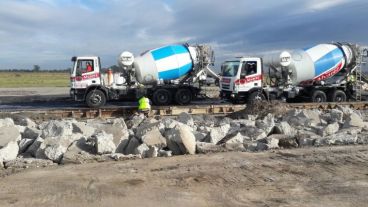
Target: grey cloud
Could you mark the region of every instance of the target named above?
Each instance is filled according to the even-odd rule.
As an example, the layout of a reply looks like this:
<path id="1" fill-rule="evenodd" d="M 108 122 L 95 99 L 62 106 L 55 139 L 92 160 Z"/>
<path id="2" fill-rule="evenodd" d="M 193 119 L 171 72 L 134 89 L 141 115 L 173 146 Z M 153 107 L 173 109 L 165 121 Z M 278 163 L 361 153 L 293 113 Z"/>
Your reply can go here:
<path id="1" fill-rule="evenodd" d="M 286 0 L 281 3 L 273 0 L 260 0 L 256 2 L 248 0 L 236 0 L 220 1 L 212 0 L 190 1 L 178 0 L 174 1 L 126 0 L 119 1 L 115 0 L 108 1 L 98 0 L 91 4 L 87 4 L 83 1 L 63 0 L 58 1 L 50 0 L 25 1 L 15 0 L 2 0 L 0 4 L 0 68 L 30 68 L 35 64 L 40 64 L 42 68 L 65 68 L 70 65 L 69 58 L 74 55 L 100 55 L 104 66 L 115 64 L 117 55 L 125 49 L 137 54 L 147 50 L 167 44 L 188 42 L 193 43 L 211 43 L 215 49 L 218 63 L 228 58 L 242 54 L 252 54 L 262 51 L 302 47 L 321 42 L 340 41 L 352 41 L 367 44 L 365 37 L 368 29 L 364 25 L 365 15 L 368 5 L 365 1 L 361 0 L 348 1 L 344 0 L 331 1 L 325 0 Z"/>

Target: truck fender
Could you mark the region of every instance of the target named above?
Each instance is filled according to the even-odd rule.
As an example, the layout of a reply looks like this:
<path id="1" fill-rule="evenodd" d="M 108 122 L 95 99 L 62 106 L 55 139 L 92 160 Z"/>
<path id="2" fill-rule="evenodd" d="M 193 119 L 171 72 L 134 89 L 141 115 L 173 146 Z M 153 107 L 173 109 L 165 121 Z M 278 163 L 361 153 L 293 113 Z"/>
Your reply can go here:
<path id="1" fill-rule="evenodd" d="M 105 95 L 107 100 L 108 98 L 109 100 L 108 92 L 108 88 L 104 87 L 100 85 L 92 85 L 88 87 L 87 87 L 85 91 L 84 97 L 84 101 L 85 100 L 88 93 L 92 90 L 101 90 Z"/>
<path id="2" fill-rule="evenodd" d="M 252 89 L 248 91 L 248 94 L 250 94 L 254 92 L 260 92 L 264 95 L 267 100 L 268 100 L 269 95 L 266 93 L 265 92 L 261 87 L 254 87 L 256 88 L 252 88 Z"/>

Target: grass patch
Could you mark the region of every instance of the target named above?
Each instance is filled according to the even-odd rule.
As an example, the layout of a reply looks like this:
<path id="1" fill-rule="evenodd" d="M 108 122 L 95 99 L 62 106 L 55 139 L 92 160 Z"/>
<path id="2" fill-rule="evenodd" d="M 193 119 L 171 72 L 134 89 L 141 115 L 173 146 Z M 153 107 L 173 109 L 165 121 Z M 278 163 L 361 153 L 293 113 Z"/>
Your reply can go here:
<path id="1" fill-rule="evenodd" d="M 68 87 L 70 82 L 70 74 L 62 72 L 0 72 L 0 88 L 9 88 L 32 87 Z"/>

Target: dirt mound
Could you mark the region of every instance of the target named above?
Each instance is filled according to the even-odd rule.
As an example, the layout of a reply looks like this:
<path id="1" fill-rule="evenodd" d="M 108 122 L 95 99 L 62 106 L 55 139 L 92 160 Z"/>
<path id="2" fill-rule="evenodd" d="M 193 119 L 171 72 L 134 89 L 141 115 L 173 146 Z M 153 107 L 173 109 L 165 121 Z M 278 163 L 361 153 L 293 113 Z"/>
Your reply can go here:
<path id="1" fill-rule="evenodd" d="M 266 115 L 270 113 L 274 115 L 275 116 L 281 116 L 287 112 L 291 109 L 289 105 L 287 103 L 276 101 L 266 102 L 268 101 L 262 101 L 264 102 L 259 102 L 252 104 L 248 104 L 245 109 L 229 115 L 230 118 L 236 119 L 240 119 L 245 118 L 249 115 L 256 115 L 260 118 L 262 118 L 266 116 Z"/>

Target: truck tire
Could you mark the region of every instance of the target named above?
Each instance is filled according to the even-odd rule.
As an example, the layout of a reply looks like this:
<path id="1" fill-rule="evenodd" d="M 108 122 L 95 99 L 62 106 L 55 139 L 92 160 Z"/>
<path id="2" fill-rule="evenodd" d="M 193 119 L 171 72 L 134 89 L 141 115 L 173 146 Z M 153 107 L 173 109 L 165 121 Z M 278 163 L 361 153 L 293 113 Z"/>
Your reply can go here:
<path id="1" fill-rule="evenodd" d="M 192 96 L 192 91 L 190 89 L 184 88 L 183 89 L 179 89 L 175 94 L 175 101 L 180 105 L 187 105 L 191 103 L 193 95 Z"/>
<path id="2" fill-rule="evenodd" d="M 266 101 L 266 99 L 264 95 L 261 91 L 254 91 L 256 92 L 252 92 L 248 97 L 247 102 L 249 104 L 253 104 L 264 101 L 265 99 Z"/>
<path id="3" fill-rule="evenodd" d="M 153 101 L 155 105 L 169 105 L 171 103 L 172 99 L 172 95 L 170 91 L 166 89 L 157 89 L 153 94 Z"/>
<path id="4" fill-rule="evenodd" d="M 347 98 L 347 97 L 344 91 L 340 90 L 336 90 L 332 93 L 331 97 L 331 101 L 334 102 L 345 102 Z"/>
<path id="5" fill-rule="evenodd" d="M 320 90 L 315 90 L 312 94 L 311 101 L 317 103 L 326 102 L 327 98 L 325 92 L 324 92 Z"/>
<path id="6" fill-rule="evenodd" d="M 87 105 L 91 108 L 98 108 L 105 105 L 106 103 L 106 97 L 104 93 L 100 90 L 96 89 L 98 90 L 90 90 L 87 95 L 86 97 L 86 101 Z"/>

